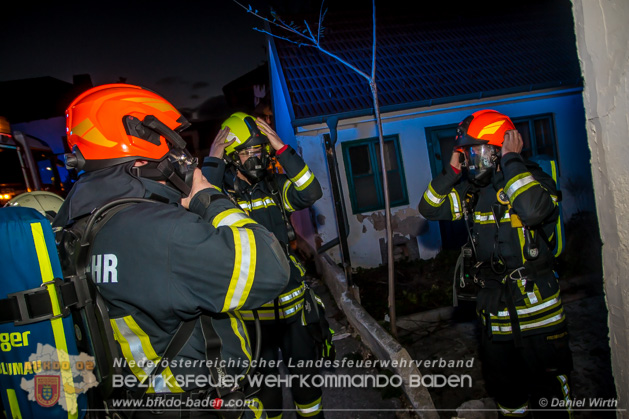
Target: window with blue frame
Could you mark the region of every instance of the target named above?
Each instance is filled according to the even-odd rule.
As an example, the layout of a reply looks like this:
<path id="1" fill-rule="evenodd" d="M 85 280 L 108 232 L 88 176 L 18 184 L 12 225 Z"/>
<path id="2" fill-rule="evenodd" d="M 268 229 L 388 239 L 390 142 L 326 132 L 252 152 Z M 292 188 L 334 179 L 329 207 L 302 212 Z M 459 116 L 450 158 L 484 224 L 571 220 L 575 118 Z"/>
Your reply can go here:
<path id="1" fill-rule="evenodd" d="M 523 157 L 528 158 L 536 156 L 545 155 L 553 159 L 558 162 L 557 148 L 554 127 L 554 120 L 550 113 L 545 115 L 540 115 L 523 118 L 513 118 L 512 120 L 518 130 L 522 136 L 523 142 L 523 148 L 521 153 Z"/>
<path id="2" fill-rule="evenodd" d="M 342 150 L 346 171 L 353 214 L 379 210 L 385 208 L 383 185 L 383 179 L 380 160 L 380 149 L 378 138 L 370 138 L 342 143 Z M 385 164 L 389 189 L 389 199 L 391 207 L 409 204 L 398 135 L 384 136 L 384 150 Z"/>

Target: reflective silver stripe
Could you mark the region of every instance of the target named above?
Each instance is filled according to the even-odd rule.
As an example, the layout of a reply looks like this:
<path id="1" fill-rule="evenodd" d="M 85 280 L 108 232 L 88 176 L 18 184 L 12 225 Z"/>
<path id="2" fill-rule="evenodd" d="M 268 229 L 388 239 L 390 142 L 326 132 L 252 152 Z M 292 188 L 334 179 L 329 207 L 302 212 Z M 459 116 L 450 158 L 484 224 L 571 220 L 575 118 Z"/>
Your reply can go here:
<path id="1" fill-rule="evenodd" d="M 313 175 L 312 173 L 306 165 L 306 172 L 297 179 L 292 181 L 293 182 L 297 188 L 301 188 L 302 186 L 308 182 Z"/>
<path id="2" fill-rule="evenodd" d="M 441 196 L 435 195 L 430 187 L 426 190 L 426 191 L 424 195 L 426 198 L 426 200 L 431 202 L 437 205 L 441 204 L 445 198 L 445 196 Z"/>
<path id="3" fill-rule="evenodd" d="M 229 226 L 233 225 L 239 221 L 241 221 L 249 218 L 243 213 L 239 211 L 227 215 L 220 220 L 215 226 L 216 228 L 224 226 Z"/>
<path id="4" fill-rule="evenodd" d="M 452 211 L 455 219 L 461 218 L 461 211 L 459 199 L 457 192 L 454 190 L 450 193 L 450 197 L 452 204 Z"/>
<path id="5" fill-rule="evenodd" d="M 281 315 L 283 311 L 284 318 L 289 316 L 303 307 L 303 303 L 297 303 L 296 305 L 291 308 L 283 310 L 279 310 Z"/>
<path id="6" fill-rule="evenodd" d="M 305 286 L 303 284 L 298 288 L 291 292 L 286 294 L 279 297 L 279 301 L 280 303 L 284 303 L 293 299 L 303 294 L 305 290 Z"/>
<path id="7" fill-rule="evenodd" d="M 508 189 L 505 190 L 505 192 L 511 201 L 513 201 L 512 196 L 520 189 L 529 184 L 533 183 L 537 182 L 536 181 L 532 175 L 528 175 L 524 177 L 520 179 L 519 179 L 511 184 Z"/>
<path id="8" fill-rule="evenodd" d="M 157 365 L 159 359 L 149 361 L 148 357 L 145 353 L 140 339 L 129 327 L 124 320 L 124 318 L 119 318 L 114 320 L 120 333 L 128 343 L 135 365 L 142 369 L 142 370 L 146 375 L 146 377 L 136 377 L 141 380 L 145 380 Z M 153 378 L 153 382 L 148 384 L 154 385 L 154 391 L 157 393 L 170 393 L 169 387 L 167 386 L 163 377 L 160 375 Z"/>
<path id="9" fill-rule="evenodd" d="M 455 191 L 454 191 L 450 193 L 451 201 L 452 199 L 453 208 L 455 213 L 459 213 L 460 211 L 460 209 L 458 197 Z"/>
<path id="10" fill-rule="evenodd" d="M 240 248 L 241 252 L 240 263 L 237 281 L 235 285 L 234 290 L 228 305 L 228 310 L 238 307 L 240 301 L 247 286 L 250 276 L 251 260 L 252 256 L 251 249 L 252 244 L 249 239 L 249 235 L 246 229 L 237 228 L 233 233 L 237 233 L 240 239 Z M 223 311 L 228 311 L 224 309 Z"/>
<path id="11" fill-rule="evenodd" d="M 525 324 L 520 323 L 520 329 L 523 330 L 543 326 L 560 320 L 564 317 L 563 312 L 544 320 L 537 322 Z M 501 332 L 511 332 L 512 330 L 511 326 L 492 326 L 492 331 Z"/>
<path id="12" fill-rule="evenodd" d="M 559 298 L 556 297 L 541 304 L 531 307 L 517 310 L 517 315 L 523 315 L 537 312 L 549 307 L 559 302 Z M 505 311 L 501 311 L 497 313 L 497 317 L 509 317 L 509 313 L 506 309 Z"/>
<path id="13" fill-rule="evenodd" d="M 244 201 L 237 202 L 241 208 L 245 210 L 251 210 L 251 208 L 248 202 Z"/>
<path id="14" fill-rule="evenodd" d="M 485 213 L 478 213 L 478 212 L 474 214 L 474 220 L 481 223 L 495 220 L 493 214 Z M 510 215 L 507 211 L 501 218 L 501 222 L 503 221 L 510 220 Z"/>
<path id="15" fill-rule="evenodd" d="M 252 202 L 252 206 L 253 208 L 264 207 L 275 205 L 275 203 L 272 199 L 268 198 L 263 198 L 265 199 L 257 199 L 253 201 Z"/>
<path id="16" fill-rule="evenodd" d="M 486 221 L 493 221 L 494 219 L 493 215 L 481 215 L 480 213 L 476 213 L 474 216 L 475 221 L 483 222 Z"/>

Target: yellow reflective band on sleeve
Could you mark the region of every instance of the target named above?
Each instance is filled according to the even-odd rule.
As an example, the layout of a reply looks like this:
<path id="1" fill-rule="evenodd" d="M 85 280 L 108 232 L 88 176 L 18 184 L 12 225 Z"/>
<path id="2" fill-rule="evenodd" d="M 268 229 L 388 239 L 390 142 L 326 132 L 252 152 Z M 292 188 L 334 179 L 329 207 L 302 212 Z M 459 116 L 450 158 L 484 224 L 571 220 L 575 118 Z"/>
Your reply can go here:
<path id="1" fill-rule="evenodd" d="M 288 191 L 291 185 L 291 182 L 287 180 L 284 184 L 282 194 L 283 198 L 283 202 L 284 208 L 288 211 L 294 212 L 295 210 L 291 205 L 288 199 Z"/>
<path id="2" fill-rule="evenodd" d="M 58 297 L 53 283 L 54 275 L 41 223 L 35 222 L 30 224 L 35 248 L 39 264 L 42 282 L 46 285 L 50 298 L 53 315 L 58 317 L 61 313 Z M 63 392 L 65 399 L 69 418 L 78 418 L 78 407 L 77 396 L 75 392 L 66 391 L 66 388 L 74 389 L 74 381 L 73 374 L 71 369 L 61 369 L 60 371 L 62 384 L 64 388 Z M 69 363 L 69 357 L 62 316 L 50 320 L 53 333 L 58 360 L 61 363 L 65 362 Z"/>
<path id="3" fill-rule="evenodd" d="M 7 398 L 9 402 L 9 407 L 11 414 L 11 418 L 14 419 L 22 419 L 22 416 L 18 401 L 16 395 L 15 390 L 13 389 L 7 389 Z"/>
<path id="4" fill-rule="evenodd" d="M 300 404 L 295 401 L 295 405 L 297 410 L 297 414 L 302 417 L 311 417 L 317 415 L 321 411 L 322 407 L 322 401 L 321 396 L 313 402 L 306 404 Z"/>
<path id="5" fill-rule="evenodd" d="M 305 269 L 297 259 L 292 255 L 289 256 L 289 257 L 292 262 L 298 269 L 299 270 L 302 277 L 305 275 L 306 271 Z"/>
<path id="6" fill-rule="evenodd" d="M 135 321 L 132 316 L 129 315 L 122 318 L 110 319 L 115 338 L 119 344 L 128 366 L 140 382 L 143 383 L 160 361 L 161 357 L 157 355 L 152 345 L 148 336 Z M 174 378 L 170 367 L 166 367 L 159 376 L 153 377 L 153 382 L 149 383 L 149 387 L 146 393 L 181 393 L 183 391 Z"/>
<path id="7" fill-rule="evenodd" d="M 432 186 L 432 182 L 431 182 L 425 192 L 424 195 L 425 200 L 432 206 L 435 207 L 439 207 L 443 201 L 446 197 L 446 195 L 441 195 L 436 192 L 433 188 Z"/>
<path id="8" fill-rule="evenodd" d="M 520 248 L 522 259 L 522 261 L 523 265 L 527 261 L 524 254 L 525 239 L 524 234 L 524 227 L 520 227 L 522 228 L 517 228 L 518 236 L 520 244 Z"/>
<path id="9" fill-rule="evenodd" d="M 248 363 L 249 367 L 251 364 L 251 354 L 247 347 L 247 342 L 249 342 L 249 338 L 247 332 L 246 327 L 243 322 L 242 316 L 236 311 L 232 313 L 227 313 L 230 318 L 230 323 L 236 337 L 237 336 L 240 342 L 242 351 L 245 355 L 249 362 Z"/>
<path id="10" fill-rule="evenodd" d="M 224 226 L 239 227 L 250 223 L 255 224 L 256 222 L 248 217 L 241 210 L 233 208 L 222 212 L 215 216 L 211 224 L 216 228 Z"/>
<path id="11" fill-rule="evenodd" d="M 461 202 L 458 193 L 454 188 L 450 194 L 449 193 L 451 204 L 451 211 L 453 216 L 452 220 L 457 220 L 461 219 L 463 215 L 462 212 Z"/>
<path id="12" fill-rule="evenodd" d="M 234 268 L 230 282 L 224 305 L 221 311 L 224 312 L 231 310 L 238 309 L 244 304 L 247 299 L 252 286 L 256 268 L 256 258 L 257 258 L 255 238 L 252 231 L 246 229 L 236 228 L 232 228 L 234 239 L 234 247 L 235 255 Z"/>
<path id="13" fill-rule="evenodd" d="M 505 186 L 504 190 L 508 197 L 510 202 L 513 203 L 518 196 L 523 192 L 536 185 L 541 185 L 535 179 L 530 172 L 526 172 L 512 178 Z"/>
<path id="14" fill-rule="evenodd" d="M 298 175 L 290 179 L 293 184 L 294 184 L 296 189 L 300 191 L 304 189 L 310 185 L 314 179 L 314 174 L 310 171 L 308 166 L 306 165 L 300 172 Z"/>

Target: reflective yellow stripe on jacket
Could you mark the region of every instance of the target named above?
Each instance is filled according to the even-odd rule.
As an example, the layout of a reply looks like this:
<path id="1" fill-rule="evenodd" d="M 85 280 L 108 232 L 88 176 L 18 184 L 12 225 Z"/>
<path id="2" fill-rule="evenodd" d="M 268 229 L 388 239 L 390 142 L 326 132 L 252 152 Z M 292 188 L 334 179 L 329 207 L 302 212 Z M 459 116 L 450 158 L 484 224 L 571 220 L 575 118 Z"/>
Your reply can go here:
<path id="1" fill-rule="evenodd" d="M 141 328 L 130 315 L 122 318 L 114 319 L 110 319 L 115 338 L 118 342 L 127 364 L 140 383 L 145 381 L 161 359 L 157 354 L 154 349 L 147 334 Z M 160 375 L 154 378 L 152 383 L 149 383 L 147 393 L 180 393 L 184 391 L 177 383 L 169 367 L 166 367 Z"/>
<path id="2" fill-rule="evenodd" d="M 530 172 L 526 172 L 516 176 L 507 182 L 505 186 L 504 190 L 508 197 L 510 202 L 513 203 L 519 195 L 523 192 L 536 185 L 541 185 L 535 179 Z"/>
<path id="3" fill-rule="evenodd" d="M 227 294 L 221 311 L 224 312 L 240 308 L 246 302 L 253 283 L 256 267 L 257 257 L 255 237 L 252 231 L 248 229 L 240 228 L 248 224 L 258 224 L 239 209 L 230 209 L 220 213 L 214 217 L 212 224 L 215 228 L 224 227 L 229 227 L 233 232 L 235 254 L 234 267 Z"/>

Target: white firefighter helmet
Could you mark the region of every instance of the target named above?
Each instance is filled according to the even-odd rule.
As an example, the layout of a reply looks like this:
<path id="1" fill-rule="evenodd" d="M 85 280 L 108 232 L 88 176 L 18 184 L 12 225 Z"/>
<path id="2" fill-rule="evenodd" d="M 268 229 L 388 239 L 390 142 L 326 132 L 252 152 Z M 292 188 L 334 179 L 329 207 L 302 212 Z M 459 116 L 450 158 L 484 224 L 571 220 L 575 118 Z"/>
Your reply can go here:
<path id="1" fill-rule="evenodd" d="M 63 202 L 63 198 L 51 192 L 43 191 L 32 191 L 23 193 L 15 197 L 8 202 L 5 206 L 17 206 L 33 208 L 50 220 L 52 220 L 56 215 Z"/>

